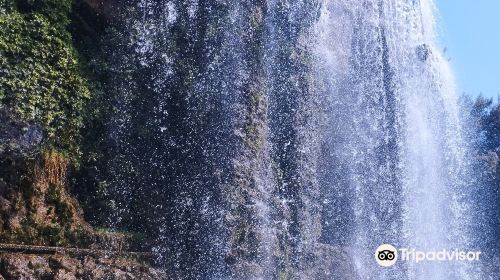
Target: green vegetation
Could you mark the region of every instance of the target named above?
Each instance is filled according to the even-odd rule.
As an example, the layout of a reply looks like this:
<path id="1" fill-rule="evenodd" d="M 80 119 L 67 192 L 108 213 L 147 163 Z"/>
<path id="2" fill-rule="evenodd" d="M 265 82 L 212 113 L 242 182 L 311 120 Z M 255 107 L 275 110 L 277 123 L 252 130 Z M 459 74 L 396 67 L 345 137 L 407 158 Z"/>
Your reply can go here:
<path id="1" fill-rule="evenodd" d="M 86 105 L 90 98 L 90 92 L 89 87 L 80 67 L 77 54 L 72 44 L 71 35 L 67 28 L 72 0 L 52 0 L 46 1 L 32 0 L 14 1 L 2 0 L 0 18 L 0 108 L 7 108 L 13 115 L 24 120 L 36 122 L 44 128 L 46 136 L 46 145 L 74 156 L 78 151 L 79 131 L 83 124 Z"/>
<path id="2" fill-rule="evenodd" d="M 82 129 L 93 116 L 96 108 L 89 108 L 94 96 L 83 59 L 80 58 L 70 28 L 73 0 L 0 0 L 0 110 L 7 114 L 8 119 L 19 120 L 25 123 L 36 124 L 43 129 L 44 141 L 37 151 L 36 155 L 27 157 L 12 157 L 17 169 L 12 170 L 7 160 L 0 168 L 0 176 L 10 188 L 17 191 L 17 195 L 13 198 L 13 214 L 6 210 L 2 212 L 2 222 L 3 228 L 0 239 L 4 241 L 17 241 L 33 244 L 47 244 L 51 245 L 78 244 L 85 243 L 90 233 L 84 221 L 80 220 L 79 207 L 67 193 L 67 169 L 79 164 L 82 160 L 82 146 L 85 136 Z M 16 177 L 8 177 L 13 172 L 18 173 Z M 37 211 L 47 206 L 47 212 Z"/>

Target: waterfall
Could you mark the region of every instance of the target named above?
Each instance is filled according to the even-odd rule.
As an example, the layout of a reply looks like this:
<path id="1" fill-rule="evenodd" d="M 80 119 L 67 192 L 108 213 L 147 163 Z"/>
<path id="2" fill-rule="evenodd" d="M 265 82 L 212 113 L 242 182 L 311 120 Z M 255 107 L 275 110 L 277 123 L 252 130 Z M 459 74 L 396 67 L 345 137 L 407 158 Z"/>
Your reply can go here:
<path id="1" fill-rule="evenodd" d="M 479 274 L 472 274 L 470 265 L 462 263 L 400 263 L 390 268 L 381 268 L 374 260 L 375 249 L 383 243 L 422 250 L 471 249 L 470 198 L 466 190 L 471 181 L 453 76 L 437 42 L 433 0 L 365 0 L 239 1 L 129 0 L 114 42 L 109 58 L 116 75 L 108 84 L 116 99 L 116 113 L 109 125 L 110 142 L 114 144 L 110 164 L 110 193 L 116 210 L 110 225 L 119 228 L 125 225 L 150 237 L 157 262 L 180 279 L 481 279 Z"/>
<path id="2" fill-rule="evenodd" d="M 326 177 L 323 184 L 333 186 L 335 193 L 331 199 L 330 216 L 343 212 L 350 217 L 351 221 L 337 219 L 330 230 L 339 229 L 343 233 L 336 237 L 337 242 L 350 233 L 357 269 L 361 278 L 392 279 L 475 279 L 465 265 L 436 263 L 422 264 L 411 264 L 381 271 L 373 261 L 372 253 L 378 245 L 387 243 L 424 250 L 453 249 L 457 248 L 472 249 L 468 237 L 470 229 L 469 208 L 464 191 L 469 180 L 458 103 L 451 71 L 436 42 L 433 1 L 417 1 L 334 1 L 324 1 L 317 27 L 318 48 L 319 72 L 325 76 L 324 87 L 330 101 L 328 109 L 329 119 L 324 147 L 325 167 L 324 173 L 334 170 L 342 175 Z M 345 201 L 353 210 L 344 210 Z"/>

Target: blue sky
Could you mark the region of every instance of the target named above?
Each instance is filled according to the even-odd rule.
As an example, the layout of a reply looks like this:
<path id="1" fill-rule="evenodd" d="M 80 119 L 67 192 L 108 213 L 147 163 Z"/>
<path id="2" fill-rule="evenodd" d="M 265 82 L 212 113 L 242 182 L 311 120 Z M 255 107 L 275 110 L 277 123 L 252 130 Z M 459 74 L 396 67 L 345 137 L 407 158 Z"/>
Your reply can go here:
<path id="1" fill-rule="evenodd" d="M 435 0 L 439 11 L 439 23 L 442 46 L 447 48 L 445 56 L 449 58 L 456 76 L 459 91 L 475 96 L 481 93 L 485 96 L 496 98 L 500 93 L 500 0 Z"/>

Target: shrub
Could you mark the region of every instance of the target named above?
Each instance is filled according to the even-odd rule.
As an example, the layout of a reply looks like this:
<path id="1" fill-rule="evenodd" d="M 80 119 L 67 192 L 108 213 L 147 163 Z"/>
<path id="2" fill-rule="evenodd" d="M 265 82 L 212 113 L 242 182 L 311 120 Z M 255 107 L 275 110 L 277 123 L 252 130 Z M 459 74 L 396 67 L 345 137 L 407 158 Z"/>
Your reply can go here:
<path id="1" fill-rule="evenodd" d="M 51 0 L 47 1 L 29 0 L 18 1 L 13 5 L 9 5 L 5 0 L 1 0 L 4 8 L 0 15 L 0 106 L 21 119 L 35 122 L 43 126 L 46 136 L 46 144 L 59 150 L 73 154 L 78 153 L 79 131 L 83 124 L 85 106 L 90 98 L 90 92 L 87 81 L 83 76 L 78 62 L 77 55 L 71 41 L 71 36 L 66 27 L 69 21 L 68 16 L 72 1 L 62 0 Z"/>

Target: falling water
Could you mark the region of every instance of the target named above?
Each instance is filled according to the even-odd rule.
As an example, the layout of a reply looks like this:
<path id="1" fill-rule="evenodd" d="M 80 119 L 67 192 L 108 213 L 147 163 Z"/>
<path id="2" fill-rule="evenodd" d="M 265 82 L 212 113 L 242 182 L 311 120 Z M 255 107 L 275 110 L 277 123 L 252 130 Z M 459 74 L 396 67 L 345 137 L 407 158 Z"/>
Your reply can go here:
<path id="1" fill-rule="evenodd" d="M 380 268 L 373 259 L 374 250 L 383 243 L 422 250 L 471 249 L 469 208 L 467 192 L 468 166 L 453 77 L 436 39 L 433 0 L 358 0 L 258 1 L 140 1 L 126 2 L 134 9 L 128 9 L 112 56 L 117 76 L 110 84 L 117 93 L 117 113 L 110 125 L 110 139 L 115 145 L 115 158 L 110 162 L 111 188 L 116 209 L 112 226 L 130 223 L 153 238 L 157 261 L 178 277 L 185 279 L 475 279 L 465 264 L 401 263 L 391 268 Z"/>
<path id="2" fill-rule="evenodd" d="M 436 42 L 434 10 L 433 1 L 417 1 L 352 1 L 324 1 L 318 26 L 318 58 L 326 63 L 319 66 L 320 72 L 325 74 L 326 91 L 330 100 L 327 138 L 325 142 L 325 156 L 335 172 L 345 173 L 338 177 L 332 177 L 323 184 L 332 185 L 336 193 L 332 198 L 333 204 L 344 205 L 340 201 L 347 201 L 352 210 L 342 210 L 342 206 L 334 206 L 331 211 L 342 211 L 354 220 L 350 222 L 339 220 L 331 230 L 340 229 L 342 237 L 351 233 L 355 264 L 361 278 L 409 279 L 474 279 L 463 264 L 410 264 L 381 271 L 373 261 L 373 252 L 378 245 L 386 243 L 423 250 L 457 249 L 472 249 L 467 238 L 470 229 L 465 194 L 467 167 L 453 76 Z"/>

